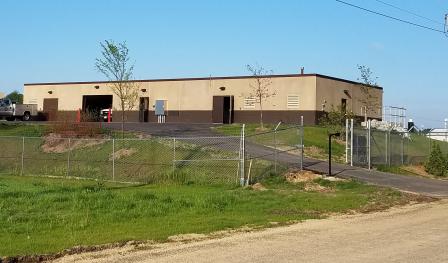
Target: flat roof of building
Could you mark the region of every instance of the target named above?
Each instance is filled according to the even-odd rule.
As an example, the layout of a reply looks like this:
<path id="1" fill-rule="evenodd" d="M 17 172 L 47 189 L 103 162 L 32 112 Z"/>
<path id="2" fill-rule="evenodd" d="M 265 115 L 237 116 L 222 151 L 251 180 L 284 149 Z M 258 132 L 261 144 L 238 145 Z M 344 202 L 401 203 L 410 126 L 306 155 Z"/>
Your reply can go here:
<path id="1" fill-rule="evenodd" d="M 211 77 L 187 78 L 177 78 L 155 79 L 147 79 L 133 80 L 130 82 L 154 82 L 175 81 L 185 81 L 204 80 L 208 80 L 231 79 L 238 79 L 257 78 L 254 76 L 233 76 L 215 77 L 209 76 Z M 361 85 L 365 84 L 358 82 L 319 74 L 282 74 L 280 75 L 265 75 L 270 78 L 274 78 L 303 77 L 315 77 L 322 78 L 354 84 Z M 51 85 L 59 85 L 82 84 L 98 84 L 111 83 L 115 83 L 118 81 L 86 81 L 84 82 L 63 82 L 41 83 L 27 83 L 23 85 L 26 86 Z M 377 89 L 383 90 L 383 88 L 379 86 L 369 86 Z"/>

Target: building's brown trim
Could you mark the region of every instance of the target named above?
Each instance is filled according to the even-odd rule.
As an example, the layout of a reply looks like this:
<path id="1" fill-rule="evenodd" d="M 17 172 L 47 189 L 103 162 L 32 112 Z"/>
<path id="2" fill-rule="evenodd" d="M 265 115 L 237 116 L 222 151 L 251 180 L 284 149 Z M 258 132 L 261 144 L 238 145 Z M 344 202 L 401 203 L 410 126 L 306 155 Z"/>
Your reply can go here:
<path id="1" fill-rule="evenodd" d="M 276 123 L 281 122 L 289 124 L 296 124 L 300 123 L 301 116 L 304 116 L 304 125 L 318 125 L 320 119 L 325 113 L 321 111 L 281 111 L 269 111 L 265 110 L 263 113 L 263 121 L 266 123 Z M 213 123 L 212 118 L 212 111 L 199 111 L 201 110 L 193 111 L 190 110 L 186 111 L 168 111 L 165 119 L 167 123 Z M 246 110 L 242 111 L 236 109 L 233 113 L 235 123 L 260 123 L 260 112 L 256 110 L 250 111 Z M 51 119 L 49 120 L 47 115 L 40 113 L 39 118 L 35 118 L 35 120 L 49 121 L 76 121 L 77 111 L 57 111 L 57 118 Z M 125 121 L 128 122 L 139 122 L 139 111 L 127 111 Z M 149 111 L 148 119 L 148 123 L 157 123 L 157 116 L 155 116 L 154 111 Z M 112 117 L 112 122 L 121 122 L 121 111 L 115 111 Z M 356 116 L 355 119 L 359 122 L 364 120 L 364 116 Z"/>
<path id="2" fill-rule="evenodd" d="M 153 79 L 133 80 L 128 82 L 151 82 L 184 81 L 207 80 L 233 79 L 247 79 L 256 78 L 256 76 L 225 76 L 223 77 L 210 77 L 188 78 L 179 78 L 157 79 Z M 366 85 L 361 83 L 349 80 L 318 74 L 283 74 L 281 75 L 268 75 L 265 77 L 272 78 L 277 78 L 300 77 L 315 77 L 328 79 L 359 85 Z M 43 83 L 27 83 L 23 85 L 25 86 L 53 85 L 63 85 L 86 84 L 100 84 L 117 83 L 117 81 L 90 81 L 86 82 L 65 82 Z M 384 88 L 377 86 L 372 86 L 370 87 L 382 90 Z"/>

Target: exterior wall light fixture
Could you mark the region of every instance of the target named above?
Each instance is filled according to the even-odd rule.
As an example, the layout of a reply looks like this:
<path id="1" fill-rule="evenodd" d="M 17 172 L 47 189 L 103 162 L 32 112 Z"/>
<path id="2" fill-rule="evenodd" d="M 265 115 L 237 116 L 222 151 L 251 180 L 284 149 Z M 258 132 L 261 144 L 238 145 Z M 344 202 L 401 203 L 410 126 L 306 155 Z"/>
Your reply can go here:
<path id="1" fill-rule="evenodd" d="M 54 92 L 50 90 L 49 92 L 48 90 L 48 94 L 52 94 Z"/>

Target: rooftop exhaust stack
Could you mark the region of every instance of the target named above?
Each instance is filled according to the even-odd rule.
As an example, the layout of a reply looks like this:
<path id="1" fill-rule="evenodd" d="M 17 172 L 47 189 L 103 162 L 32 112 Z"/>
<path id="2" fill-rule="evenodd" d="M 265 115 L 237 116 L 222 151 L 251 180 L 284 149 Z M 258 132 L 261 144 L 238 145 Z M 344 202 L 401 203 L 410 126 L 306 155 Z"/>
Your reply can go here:
<path id="1" fill-rule="evenodd" d="M 305 74 L 304 73 L 304 67 L 301 67 L 300 70 L 301 75 Z"/>

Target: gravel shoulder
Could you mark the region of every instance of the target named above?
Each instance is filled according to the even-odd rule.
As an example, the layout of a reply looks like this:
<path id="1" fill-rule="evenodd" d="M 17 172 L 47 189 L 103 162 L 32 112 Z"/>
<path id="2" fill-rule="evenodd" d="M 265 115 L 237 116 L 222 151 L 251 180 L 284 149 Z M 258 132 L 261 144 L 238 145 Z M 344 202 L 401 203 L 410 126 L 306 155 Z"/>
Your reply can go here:
<path id="1" fill-rule="evenodd" d="M 159 244 L 153 244 L 127 245 L 123 247 L 94 252 L 66 256 L 53 262 L 161 262 L 215 262 L 448 262 L 448 251 L 445 244 L 448 239 L 448 199 L 430 203 L 411 205 L 374 213 L 337 216 L 322 220 L 310 220 L 288 226 L 272 228 L 259 231 L 230 233 L 222 236 L 216 235 L 212 238 L 192 235 L 190 241 L 178 241 Z"/>

